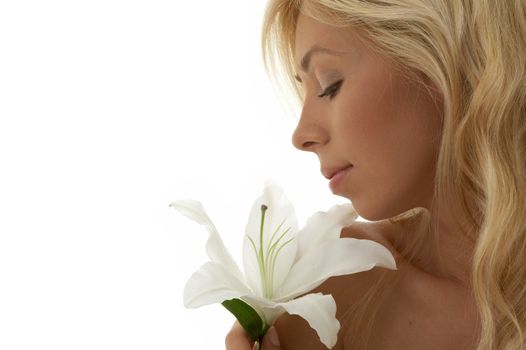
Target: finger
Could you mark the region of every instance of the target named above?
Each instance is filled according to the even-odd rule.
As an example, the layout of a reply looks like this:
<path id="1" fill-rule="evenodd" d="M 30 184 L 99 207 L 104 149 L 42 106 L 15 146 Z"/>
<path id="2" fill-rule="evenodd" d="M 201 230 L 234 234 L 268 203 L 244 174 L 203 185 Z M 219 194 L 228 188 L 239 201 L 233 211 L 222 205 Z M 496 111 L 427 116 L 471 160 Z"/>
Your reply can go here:
<path id="1" fill-rule="evenodd" d="M 281 349 L 280 345 L 279 336 L 277 332 L 275 327 L 271 327 L 267 332 L 263 339 L 262 346 L 262 350 L 279 350 Z"/>
<path id="2" fill-rule="evenodd" d="M 238 321 L 236 320 L 228 334 L 226 336 L 225 340 L 226 350 L 252 350 L 253 343 L 248 335 Z"/>

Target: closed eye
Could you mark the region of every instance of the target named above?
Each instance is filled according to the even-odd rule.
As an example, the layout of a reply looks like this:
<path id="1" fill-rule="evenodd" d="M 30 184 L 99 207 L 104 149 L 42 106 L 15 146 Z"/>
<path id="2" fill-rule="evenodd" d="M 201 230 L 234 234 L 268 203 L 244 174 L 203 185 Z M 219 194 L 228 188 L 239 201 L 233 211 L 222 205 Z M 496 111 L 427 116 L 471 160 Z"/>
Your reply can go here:
<path id="1" fill-rule="evenodd" d="M 345 80 L 341 79 L 330 86 L 320 94 L 319 93 L 318 97 L 321 98 L 328 96 L 331 100 L 335 97 L 344 81 Z"/>

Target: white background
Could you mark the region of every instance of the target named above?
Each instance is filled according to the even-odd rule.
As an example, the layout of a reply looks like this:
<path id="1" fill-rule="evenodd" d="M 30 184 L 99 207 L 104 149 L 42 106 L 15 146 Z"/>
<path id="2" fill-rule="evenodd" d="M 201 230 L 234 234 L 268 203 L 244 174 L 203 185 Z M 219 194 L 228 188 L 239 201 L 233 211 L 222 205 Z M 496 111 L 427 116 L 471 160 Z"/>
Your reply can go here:
<path id="1" fill-rule="evenodd" d="M 260 47 L 260 32 L 265 0 L 196 1 L 117 0 L 63 1 L 17 1 L 0 2 L 0 349 L 224 349 L 224 337 L 235 318 L 219 304 L 185 310 L 181 294 L 187 278 L 208 259 L 205 253 L 206 230 L 167 206 L 174 200 L 191 198 L 201 201 L 235 258 L 240 262 L 242 237 L 251 205 L 261 192 L 265 178 L 279 181 L 296 208 L 300 227 L 314 212 L 348 200 L 334 196 L 320 173 L 317 156 L 294 149 L 290 141 L 298 116 L 281 103 L 264 70 Z"/>

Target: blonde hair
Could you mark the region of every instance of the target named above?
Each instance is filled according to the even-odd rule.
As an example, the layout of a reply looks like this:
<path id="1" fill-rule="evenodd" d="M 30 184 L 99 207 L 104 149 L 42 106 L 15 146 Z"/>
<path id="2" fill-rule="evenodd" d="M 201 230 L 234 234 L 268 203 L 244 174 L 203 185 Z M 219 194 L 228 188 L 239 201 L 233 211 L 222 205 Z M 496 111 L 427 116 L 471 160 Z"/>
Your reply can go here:
<path id="1" fill-rule="evenodd" d="M 446 202 L 447 193 L 456 193 L 473 229 L 476 241 L 471 268 L 471 285 L 481 321 L 481 331 L 477 349 L 526 349 L 526 43 L 526 0 L 270 0 L 263 23 L 262 46 L 266 70 L 272 74 L 276 84 L 293 93 L 298 103 L 302 103 L 304 97 L 301 87 L 295 80 L 294 49 L 296 23 L 300 12 L 332 26 L 354 28 L 379 53 L 391 58 L 413 78 L 416 72 L 428 78 L 443 96 L 443 119 L 442 140 L 436 168 L 433 209 Z M 417 208 L 392 219 L 416 217 L 418 213 L 424 213 L 420 230 L 429 233 L 438 220 Z M 421 247 L 426 235 L 421 234 L 401 253 L 410 261 Z M 353 311 L 353 317 L 375 314 L 366 301 L 360 313 Z M 372 301 L 374 295 L 383 293 L 380 283 L 363 300 Z M 373 316 L 364 323 L 370 328 Z"/>

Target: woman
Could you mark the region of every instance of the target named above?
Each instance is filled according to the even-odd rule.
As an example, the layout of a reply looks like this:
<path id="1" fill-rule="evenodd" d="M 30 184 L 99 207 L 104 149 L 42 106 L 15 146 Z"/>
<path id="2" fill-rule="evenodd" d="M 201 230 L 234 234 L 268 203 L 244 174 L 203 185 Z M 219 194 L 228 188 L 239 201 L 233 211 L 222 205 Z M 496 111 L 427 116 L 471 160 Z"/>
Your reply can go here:
<path id="1" fill-rule="evenodd" d="M 298 149 L 315 153 L 319 160 L 322 174 L 331 180 L 332 193 L 350 199 L 358 214 L 371 222 L 356 222 L 342 231 L 342 236 L 376 240 L 386 246 L 396 258 L 398 270 L 378 268 L 352 275 L 331 278 L 315 290 L 333 294 L 341 327 L 335 349 L 526 349 L 526 175 L 526 0 L 270 0 L 263 25 L 263 47 L 267 68 L 275 73 L 280 87 L 289 84 L 303 107 L 292 141 Z M 264 338 L 263 349 L 324 349 L 313 330 L 300 318 L 285 313 Z M 250 350 L 252 344 L 237 321 L 226 338 L 227 350 Z"/>

